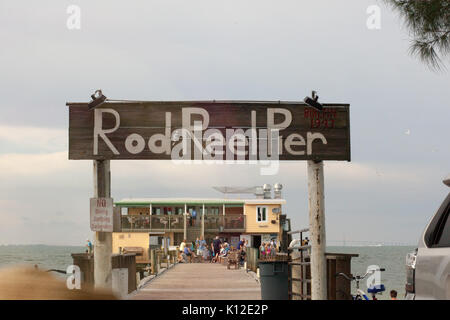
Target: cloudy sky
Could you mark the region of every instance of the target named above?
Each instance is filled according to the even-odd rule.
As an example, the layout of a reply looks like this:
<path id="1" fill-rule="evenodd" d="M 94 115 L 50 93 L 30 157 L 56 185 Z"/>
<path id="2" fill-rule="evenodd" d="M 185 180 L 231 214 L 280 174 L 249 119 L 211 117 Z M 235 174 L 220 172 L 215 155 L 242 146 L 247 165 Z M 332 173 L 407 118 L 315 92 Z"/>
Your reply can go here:
<path id="1" fill-rule="evenodd" d="M 86 237 L 92 237 L 89 227 L 89 199 L 93 192 L 92 161 L 69 161 L 67 152 L 68 118 L 67 101 L 88 101 L 92 92 L 100 87 L 109 98 L 141 100 L 241 99 L 246 100 L 300 100 L 313 89 L 318 91 L 322 102 L 351 103 L 352 162 L 329 162 L 325 163 L 326 226 L 329 243 L 348 241 L 375 241 L 416 243 L 425 225 L 450 190 L 440 182 L 450 171 L 449 125 L 450 77 L 448 72 L 434 73 L 416 59 L 408 55 L 409 37 L 398 16 L 377 0 L 255 1 L 166 1 L 34 1 L 0 0 L 0 244 L 37 243 L 68 245 L 84 244 Z M 306 164 L 302 162 L 282 163 L 277 176 L 260 176 L 258 166 L 216 165 L 177 166 L 169 162 L 141 161 L 114 161 L 112 165 L 112 196 L 117 200 L 126 197 L 220 197 L 211 185 L 253 185 L 282 182 L 287 203 L 286 211 L 296 229 L 308 225 Z M 367 29 L 367 7 L 378 4 L 381 9 L 381 29 Z M 77 5 L 81 10 L 81 29 L 67 29 L 67 7 Z"/>

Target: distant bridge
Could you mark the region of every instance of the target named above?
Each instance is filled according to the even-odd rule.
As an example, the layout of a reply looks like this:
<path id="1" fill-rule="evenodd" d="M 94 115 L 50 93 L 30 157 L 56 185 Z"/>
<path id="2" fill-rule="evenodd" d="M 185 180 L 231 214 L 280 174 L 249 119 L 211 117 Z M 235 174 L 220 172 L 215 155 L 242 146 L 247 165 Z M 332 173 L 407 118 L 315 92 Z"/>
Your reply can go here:
<path id="1" fill-rule="evenodd" d="M 328 240 L 327 238 L 327 245 L 332 246 L 417 246 L 417 242 L 407 242 L 391 241 L 387 241 L 365 240 Z"/>

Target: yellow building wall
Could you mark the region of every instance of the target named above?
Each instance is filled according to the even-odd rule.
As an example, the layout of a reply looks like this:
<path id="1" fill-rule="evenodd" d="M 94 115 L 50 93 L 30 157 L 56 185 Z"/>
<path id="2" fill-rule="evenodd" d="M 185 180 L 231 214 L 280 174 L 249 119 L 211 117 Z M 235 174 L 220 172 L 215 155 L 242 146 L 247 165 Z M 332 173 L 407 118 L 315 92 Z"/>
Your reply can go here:
<path id="1" fill-rule="evenodd" d="M 149 215 L 150 213 L 150 208 L 148 207 L 130 207 L 132 208 L 128 208 L 128 215 L 138 215 L 140 214 L 145 215 Z"/>
<path id="2" fill-rule="evenodd" d="M 119 254 L 119 248 L 130 247 L 140 247 L 144 248 L 144 252 L 142 257 L 136 258 L 139 260 L 149 260 L 148 253 L 150 237 L 148 232 L 113 232 L 112 247 L 112 254 Z M 173 246 L 174 240 L 174 232 L 168 232 L 163 235 L 170 238 L 170 245 Z"/>
<path id="3" fill-rule="evenodd" d="M 277 204 L 245 204 L 246 226 L 246 233 L 257 233 L 255 234 L 264 233 L 280 233 L 280 222 L 278 218 L 279 214 L 272 213 L 272 209 L 277 208 L 281 208 L 281 205 Z M 257 206 L 262 206 L 267 207 L 267 211 L 268 215 L 267 218 L 267 222 L 257 222 Z M 271 220 L 275 220 L 275 224 L 272 224 Z"/>
<path id="4" fill-rule="evenodd" d="M 149 238 L 149 234 L 146 232 L 135 232 L 131 233 L 123 232 L 113 233 L 112 245 L 112 249 L 114 254 L 119 254 L 119 247 L 123 248 L 126 247 L 140 247 L 144 248 L 144 252 L 143 259 L 148 259 Z"/>

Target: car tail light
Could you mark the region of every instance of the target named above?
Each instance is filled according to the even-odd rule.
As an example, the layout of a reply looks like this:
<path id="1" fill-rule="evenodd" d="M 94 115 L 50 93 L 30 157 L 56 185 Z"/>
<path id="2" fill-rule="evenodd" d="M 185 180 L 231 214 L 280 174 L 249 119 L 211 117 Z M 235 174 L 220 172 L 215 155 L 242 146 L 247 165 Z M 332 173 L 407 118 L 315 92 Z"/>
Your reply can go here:
<path id="1" fill-rule="evenodd" d="M 416 252 L 411 253 L 407 254 L 406 259 L 406 281 L 405 290 L 407 295 L 410 294 L 414 294 L 415 292 L 415 273 L 416 259 L 417 255 Z"/>

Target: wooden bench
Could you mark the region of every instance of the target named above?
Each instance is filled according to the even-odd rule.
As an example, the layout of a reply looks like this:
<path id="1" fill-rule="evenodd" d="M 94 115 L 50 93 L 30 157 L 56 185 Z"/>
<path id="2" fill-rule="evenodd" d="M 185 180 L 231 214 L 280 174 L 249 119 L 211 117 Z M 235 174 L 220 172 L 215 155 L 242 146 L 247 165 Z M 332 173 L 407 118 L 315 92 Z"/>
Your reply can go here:
<path id="1" fill-rule="evenodd" d="M 239 256 L 239 251 L 233 251 L 228 254 L 227 265 L 227 269 L 230 269 L 232 264 L 233 265 L 235 266 L 235 269 L 239 269 L 240 265 L 239 260 L 240 254 Z"/>

